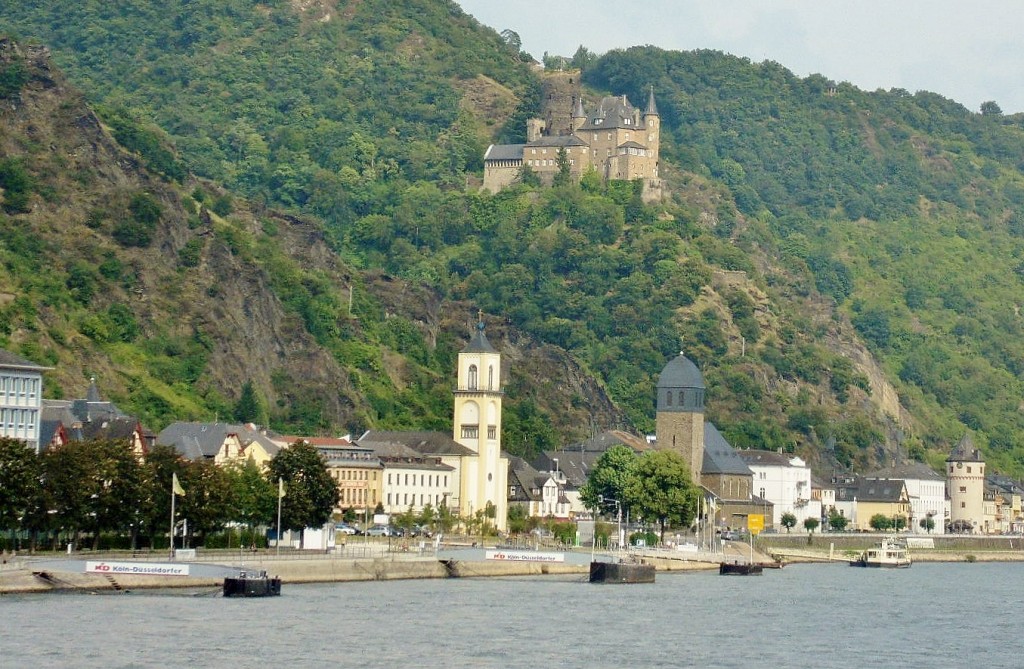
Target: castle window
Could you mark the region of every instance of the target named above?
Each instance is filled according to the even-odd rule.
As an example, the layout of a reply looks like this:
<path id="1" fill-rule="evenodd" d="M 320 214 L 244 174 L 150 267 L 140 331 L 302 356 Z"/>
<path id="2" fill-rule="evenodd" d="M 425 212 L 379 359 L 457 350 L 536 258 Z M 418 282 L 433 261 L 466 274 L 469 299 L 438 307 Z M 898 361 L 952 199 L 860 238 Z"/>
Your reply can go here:
<path id="1" fill-rule="evenodd" d="M 489 366 L 488 371 L 488 389 L 493 391 L 494 387 L 494 371 L 493 366 Z"/>
<path id="2" fill-rule="evenodd" d="M 624 119 L 623 120 L 625 125 L 629 125 L 631 123 L 631 119 L 627 118 L 626 118 Z"/>
<path id="3" fill-rule="evenodd" d="M 536 154 L 536 149 L 531 149 L 531 154 L 534 155 Z"/>
<path id="4" fill-rule="evenodd" d="M 478 382 L 478 371 L 476 365 L 470 365 L 468 372 L 468 388 L 471 390 L 476 390 Z"/>
<path id="5" fill-rule="evenodd" d="M 960 486 L 959 491 L 961 493 L 966 493 L 967 491 L 966 486 Z"/>
<path id="6" fill-rule="evenodd" d="M 672 391 L 667 391 L 666 398 L 666 406 L 671 406 L 673 397 Z"/>
<path id="7" fill-rule="evenodd" d="M 969 466 L 967 466 L 967 472 L 968 474 L 971 473 L 971 467 Z"/>

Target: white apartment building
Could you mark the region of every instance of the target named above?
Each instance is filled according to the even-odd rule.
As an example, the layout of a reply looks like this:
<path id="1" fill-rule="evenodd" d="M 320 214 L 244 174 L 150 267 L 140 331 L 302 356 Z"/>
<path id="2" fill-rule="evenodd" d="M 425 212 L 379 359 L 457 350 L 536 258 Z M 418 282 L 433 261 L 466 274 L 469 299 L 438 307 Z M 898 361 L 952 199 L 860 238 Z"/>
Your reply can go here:
<path id="1" fill-rule="evenodd" d="M 409 510 L 420 511 L 428 505 L 436 509 L 443 506 L 448 506 L 455 469 L 441 462 L 440 458 L 404 457 L 385 457 L 380 458 L 383 467 L 382 478 L 382 500 L 385 512 L 389 514 L 405 512 Z"/>
<path id="2" fill-rule="evenodd" d="M 0 437 L 10 437 L 24 441 L 26 445 L 38 453 L 40 449 L 39 441 L 42 386 L 42 372 L 51 368 L 38 365 L 4 350 L 0 350 Z"/>
<path id="3" fill-rule="evenodd" d="M 752 494 L 774 504 L 771 527 L 780 528 L 782 515 L 792 513 L 797 519 L 796 529 L 802 532 L 806 518 L 814 518 L 820 520 L 822 511 L 821 500 L 812 496 L 811 469 L 802 459 L 792 454 L 761 450 L 737 450 L 738 455 L 753 473 L 752 486 Z"/>

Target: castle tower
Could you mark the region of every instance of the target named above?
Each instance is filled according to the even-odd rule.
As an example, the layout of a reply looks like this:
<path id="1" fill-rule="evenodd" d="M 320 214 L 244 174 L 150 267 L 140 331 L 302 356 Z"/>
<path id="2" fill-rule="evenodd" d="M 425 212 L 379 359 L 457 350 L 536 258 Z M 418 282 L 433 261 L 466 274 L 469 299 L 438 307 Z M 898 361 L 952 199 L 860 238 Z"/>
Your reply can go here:
<path id="1" fill-rule="evenodd" d="M 970 533 L 985 532 L 984 501 L 985 464 L 978 449 L 974 445 L 969 435 L 965 434 L 952 451 L 946 461 L 947 469 L 947 483 L 951 509 L 949 520 L 955 531 L 964 531 L 957 528 L 970 528 Z"/>
<path id="2" fill-rule="evenodd" d="M 503 392 L 501 388 L 501 355 L 491 346 L 484 333 L 484 322 L 478 322 L 473 337 L 458 356 L 457 386 L 454 393 L 453 439 L 474 453 L 474 457 L 463 457 L 460 497 L 463 515 L 471 516 L 491 503 L 495 508 L 494 522 L 499 530 L 504 530 L 507 523 L 507 494 L 508 459 L 501 456 L 501 425 Z"/>
<path id="3" fill-rule="evenodd" d="M 701 373 L 694 363 L 681 354 L 663 368 L 657 384 L 656 436 L 658 449 L 675 451 L 681 454 L 689 465 L 692 479 L 696 485 L 700 485 L 704 451 L 704 396 L 706 387 Z"/>
<path id="4" fill-rule="evenodd" d="M 651 86 L 647 106 L 643 118 L 646 129 L 646 145 L 650 159 L 650 169 L 649 173 L 656 179 L 660 178 L 658 167 L 660 158 L 660 115 L 658 111 L 653 90 L 653 86 Z"/>

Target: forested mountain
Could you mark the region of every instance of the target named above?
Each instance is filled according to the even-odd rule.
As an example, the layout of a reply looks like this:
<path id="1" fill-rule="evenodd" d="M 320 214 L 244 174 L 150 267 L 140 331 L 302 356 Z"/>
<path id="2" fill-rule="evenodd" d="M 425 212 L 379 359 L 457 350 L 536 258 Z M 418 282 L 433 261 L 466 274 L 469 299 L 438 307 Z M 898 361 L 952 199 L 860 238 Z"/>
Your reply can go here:
<path id="1" fill-rule="evenodd" d="M 490 141 L 511 141 L 542 103 L 544 81 L 516 49 L 445 1 L 137 1 L 127 7 L 89 0 L 65 7 L 30 1 L 0 10 L 0 31 L 48 46 L 114 137 L 108 169 L 94 169 L 65 142 L 80 115 L 66 99 L 52 110 L 65 124 L 42 124 L 26 101 L 47 93 L 46 75 L 11 58 L 0 72 L 3 209 L 0 345 L 78 376 L 72 386 L 98 369 L 117 376 L 110 392 L 153 422 L 229 412 L 243 382 L 251 379 L 266 399 L 270 424 L 300 428 L 447 427 L 451 362 L 471 308 L 487 312 L 513 353 L 506 444 L 517 454 L 571 442 L 597 427 L 651 428 L 656 373 L 681 348 L 701 364 L 709 384 L 708 414 L 736 446 L 797 449 L 819 466 L 863 466 L 898 451 L 936 463 L 967 428 L 1001 469 L 1024 472 L 1020 404 L 1024 341 L 1018 300 L 1024 268 L 1024 131 L 1019 117 L 974 113 L 933 93 L 873 92 L 717 53 L 631 48 L 587 61 L 585 98 L 624 93 L 637 102 L 653 84 L 663 122 L 662 167 L 670 195 L 660 206 L 644 206 L 631 184 L 512 188 L 495 196 L 478 193 L 482 152 Z M 274 363 L 256 374 L 245 353 L 254 313 L 238 304 L 264 304 L 256 349 L 275 352 Z M 124 176 L 110 167 L 129 158 L 142 163 Z M 306 384 L 310 370 L 323 370 L 321 386 Z"/>

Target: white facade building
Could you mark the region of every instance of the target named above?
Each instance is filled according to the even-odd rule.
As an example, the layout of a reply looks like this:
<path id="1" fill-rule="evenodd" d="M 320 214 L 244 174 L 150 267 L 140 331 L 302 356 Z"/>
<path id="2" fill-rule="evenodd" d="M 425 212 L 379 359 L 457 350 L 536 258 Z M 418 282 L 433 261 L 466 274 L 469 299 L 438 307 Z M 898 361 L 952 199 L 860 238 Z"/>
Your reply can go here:
<path id="1" fill-rule="evenodd" d="M 0 350 L 0 437 L 8 437 L 22 440 L 37 453 L 41 450 L 39 442 L 42 386 L 42 372 L 51 368 L 38 365 L 4 350 Z"/>
<path id="2" fill-rule="evenodd" d="M 803 460 L 795 455 L 762 450 L 737 450 L 738 455 L 753 473 L 752 486 L 752 494 L 773 503 L 772 526 L 776 528 L 781 527 L 781 517 L 788 512 L 797 518 L 796 529 L 803 530 L 805 519 L 812 518 L 820 520 L 822 511 L 821 500 L 812 497 L 811 469 Z"/>
<path id="3" fill-rule="evenodd" d="M 447 505 L 454 469 L 442 463 L 439 458 L 400 458 L 382 457 L 381 461 L 383 465 L 382 500 L 385 512 L 389 514 L 400 513 L 410 510 L 421 511 L 428 505 L 435 509 Z"/>

